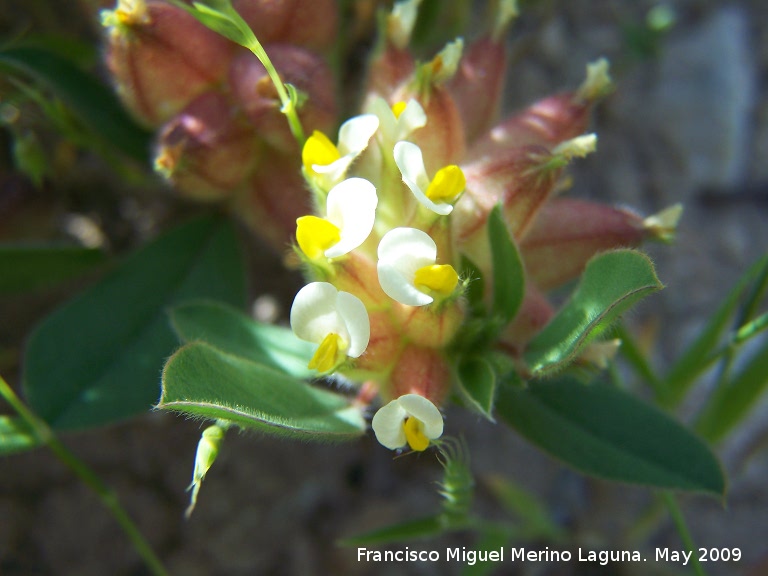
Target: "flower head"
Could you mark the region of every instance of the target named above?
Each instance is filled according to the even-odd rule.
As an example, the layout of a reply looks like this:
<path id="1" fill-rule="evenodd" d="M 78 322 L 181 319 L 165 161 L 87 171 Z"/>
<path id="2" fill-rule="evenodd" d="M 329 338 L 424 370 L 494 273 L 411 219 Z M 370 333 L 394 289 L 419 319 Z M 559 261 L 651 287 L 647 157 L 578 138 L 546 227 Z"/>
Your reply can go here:
<path id="1" fill-rule="evenodd" d="M 384 292 L 389 296 L 400 303 L 412 306 L 423 306 L 434 302 L 434 296 L 446 297 L 453 293 L 458 283 L 458 275 L 451 265 L 436 265 L 437 248 L 433 239 L 420 229 L 402 227 L 393 229 L 382 238 L 378 248 L 378 262 L 377 266 L 379 281 Z"/>
<path id="2" fill-rule="evenodd" d="M 329 283 L 321 282 L 313 282 L 303 287 L 296 296 L 291 309 L 290 318 L 291 327 L 298 338 L 318 344 L 318 348 L 308 365 L 309 369 L 316 369 L 320 372 L 329 372 L 344 362 L 347 357 L 358 358 L 367 348 L 370 337 L 370 324 L 368 315 L 364 305 L 358 298 L 347 292 L 339 291 Z"/>
<path id="3" fill-rule="evenodd" d="M 431 181 L 428 177 L 424 163 L 421 149 L 415 144 L 405 141 L 399 141 L 394 148 L 394 159 L 402 175 L 403 180 L 420 204 L 440 215 L 447 215 L 451 213 L 455 202 L 464 190 L 466 185 L 466 180 L 461 168 L 455 165 L 450 165 L 440 169 Z"/>
<path id="4" fill-rule="evenodd" d="M 309 178 L 325 190 L 329 189 L 343 180 L 349 167 L 356 158 L 366 149 L 371 138 L 379 126 L 379 118 L 373 114 L 365 114 L 348 119 L 340 128 L 338 144 L 334 145 L 322 132 L 316 131 L 305 142 L 302 152 L 302 163 Z"/>
<path id="5" fill-rule="evenodd" d="M 296 237 L 300 248 L 308 258 L 315 260 L 321 257 L 334 258 L 347 254 L 362 244 L 370 234 L 374 225 L 376 208 L 378 201 L 375 187 L 367 180 L 360 178 L 350 178 L 334 186 L 328 194 L 326 202 L 326 217 L 304 216 L 297 219 Z"/>
<path id="6" fill-rule="evenodd" d="M 424 451 L 429 445 L 431 440 L 439 438 L 443 432 L 443 418 L 437 407 L 429 400 L 417 394 L 406 394 L 392 401 L 378 410 L 372 420 L 372 427 L 378 441 L 384 446 L 390 449 L 394 450 L 404 447 L 407 443 L 413 451 Z"/>

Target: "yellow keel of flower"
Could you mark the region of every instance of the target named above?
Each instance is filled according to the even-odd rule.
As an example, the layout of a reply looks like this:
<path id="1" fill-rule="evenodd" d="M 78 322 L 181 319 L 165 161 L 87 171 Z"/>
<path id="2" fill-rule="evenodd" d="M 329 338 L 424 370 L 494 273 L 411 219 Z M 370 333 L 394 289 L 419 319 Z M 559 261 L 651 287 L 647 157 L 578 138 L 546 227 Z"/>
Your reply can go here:
<path id="1" fill-rule="evenodd" d="M 307 139 L 302 150 L 302 161 L 304 166 L 307 170 L 311 170 L 313 165 L 327 166 L 340 158 L 340 153 L 337 148 L 322 132 L 314 131 L 312 135 Z"/>
<path id="2" fill-rule="evenodd" d="M 395 104 L 391 108 L 394 115 L 397 120 L 400 116 L 403 112 L 407 106 L 407 103 L 403 101 L 400 101 Z"/>
<path id="3" fill-rule="evenodd" d="M 343 339 L 337 334 L 333 333 L 329 333 L 323 340 L 308 365 L 308 369 L 315 369 L 321 372 L 327 372 L 333 369 L 340 361 L 340 351 L 343 347 Z"/>
<path id="4" fill-rule="evenodd" d="M 296 238 L 300 248 L 305 255 L 313 261 L 323 256 L 326 250 L 340 241 L 340 229 L 329 221 L 315 216 L 302 216 L 297 219 L 297 223 Z"/>
<path id="5" fill-rule="evenodd" d="M 426 190 L 425 195 L 431 200 L 435 202 L 451 202 L 464 191 L 466 184 L 466 179 L 460 167 L 456 165 L 450 165 L 440 169 L 435 176 Z"/>
<path id="6" fill-rule="evenodd" d="M 414 281 L 414 285 L 420 289 L 425 288 L 432 292 L 447 296 L 453 293 L 458 283 L 458 276 L 454 268 L 450 265 L 431 265 L 420 268 L 415 272 Z"/>
<path id="7" fill-rule="evenodd" d="M 407 442 L 411 449 L 415 451 L 424 451 L 429 445 L 429 439 L 424 435 L 421 422 L 417 419 L 413 417 L 408 417 L 403 424 L 403 430 L 404 430 Z"/>

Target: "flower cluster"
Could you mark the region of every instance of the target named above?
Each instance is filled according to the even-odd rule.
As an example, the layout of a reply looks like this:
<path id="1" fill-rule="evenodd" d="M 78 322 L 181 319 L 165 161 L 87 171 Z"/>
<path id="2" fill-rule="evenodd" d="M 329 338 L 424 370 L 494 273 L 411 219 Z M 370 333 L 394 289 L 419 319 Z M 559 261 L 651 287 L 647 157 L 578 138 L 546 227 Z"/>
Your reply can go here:
<path id="1" fill-rule="evenodd" d="M 405 52 L 417 2 L 398 2 L 388 21 L 386 39 L 371 63 L 364 113 L 342 124 L 337 143 L 318 130 L 305 143 L 302 154 L 303 174 L 314 198 L 315 214 L 297 218 L 296 249 L 311 282 L 295 296 L 290 322 L 297 336 L 318 345 L 309 366 L 321 374 L 338 373 L 374 388 L 385 402 L 371 420 L 378 441 L 390 449 L 424 450 L 442 434 L 443 422 L 439 409 L 452 387 L 451 346 L 469 314 L 464 291 L 472 278 L 460 274 L 461 256 L 469 257 L 483 274 L 491 274 L 486 220 L 491 209 L 500 203 L 510 232 L 519 245 L 528 276 L 526 296 L 519 315 L 504 330 L 501 343 L 514 357 L 554 313 L 543 292 L 575 278 L 595 253 L 615 246 L 630 245 L 673 228 L 675 214 L 645 220 L 629 212 L 586 202 L 552 199 L 566 164 L 595 150 L 596 136 L 585 134 L 592 104 L 611 90 L 606 61 L 600 60 L 589 66 L 586 79 L 578 91 L 546 99 L 493 127 L 493 112 L 499 103 L 504 56 L 501 33 L 514 12 L 506 1 L 494 30 L 463 53 L 463 40 L 452 42 L 429 63 L 418 65 Z M 584 358 L 602 360 L 605 350 L 586 351 Z"/>

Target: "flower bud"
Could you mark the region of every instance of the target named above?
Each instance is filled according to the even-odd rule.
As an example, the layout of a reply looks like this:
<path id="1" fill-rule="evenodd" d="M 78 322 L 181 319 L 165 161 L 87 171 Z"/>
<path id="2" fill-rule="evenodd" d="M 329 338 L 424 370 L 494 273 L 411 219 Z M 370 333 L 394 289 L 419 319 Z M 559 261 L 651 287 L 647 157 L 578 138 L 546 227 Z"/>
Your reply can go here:
<path id="1" fill-rule="evenodd" d="M 129 110 L 144 124 L 150 127 L 156 127 L 167 121 L 203 92 L 217 85 L 226 73 L 234 45 L 218 34 L 205 27 L 182 9 L 156 0 L 119 0 L 116 10 L 103 12 L 102 21 L 109 30 L 107 40 L 106 63 L 114 79 L 118 93 Z"/>
<path id="2" fill-rule="evenodd" d="M 529 279 L 541 290 L 547 291 L 557 287 L 579 276 L 590 259 L 599 252 L 613 248 L 638 246 L 649 234 L 644 226 L 644 219 L 636 213 L 602 204 L 569 198 L 559 198 L 551 201 L 542 208 L 530 230 L 520 242 L 520 250 Z"/>
<path id="3" fill-rule="evenodd" d="M 247 125 L 244 118 L 239 117 L 225 96 L 211 91 L 197 98 L 162 129 L 155 161 L 155 168 L 184 195 L 193 199 L 213 201 L 230 195 L 243 184 L 257 164 L 260 145 L 253 132 Z"/>
<path id="4" fill-rule="evenodd" d="M 390 375 L 390 388 L 382 390 L 382 395 L 387 399 L 394 398 L 413 393 L 425 397 L 438 406 L 442 404 L 450 391 L 451 381 L 451 372 L 448 362 L 439 351 L 432 349 L 409 344 L 404 349 Z"/>
<path id="5" fill-rule="evenodd" d="M 470 143 L 491 127 L 498 114 L 503 87 L 507 62 L 504 43 L 485 36 L 471 44 L 461 60 L 457 73 L 448 83 L 447 87 L 453 98 L 463 122 L 466 139 Z"/>
<path id="6" fill-rule="evenodd" d="M 311 212 L 310 196 L 300 170 L 301 159 L 295 154 L 285 154 L 269 147 L 263 147 L 259 164 L 269 169 L 255 170 L 244 187 L 233 200 L 231 207 L 234 214 L 241 218 L 254 233 L 271 244 L 277 251 L 282 252 L 291 245 L 294 240 L 296 228 L 296 219 Z"/>
<path id="7" fill-rule="evenodd" d="M 233 59 L 229 74 L 229 79 L 234 99 L 239 103 L 260 137 L 272 146 L 284 152 L 298 153 L 299 149 L 285 116 L 281 111 L 282 104 L 276 90 L 266 70 L 256 56 L 248 52 L 242 52 Z M 287 45 L 270 45 L 265 47 L 272 62 L 283 81 L 291 84 L 307 95 L 307 99 L 299 109 L 299 117 L 306 135 L 314 131 L 329 132 L 335 123 L 336 108 L 330 70 L 321 57 L 299 47 Z"/>
<path id="8" fill-rule="evenodd" d="M 334 0 L 233 0 L 232 4 L 251 28 L 259 41 L 263 44 L 278 42 L 288 43 L 313 49 L 324 49 L 332 46 L 336 38 L 338 23 L 338 8 Z"/>
<path id="9" fill-rule="evenodd" d="M 469 159 L 479 159 L 486 155 L 492 155 L 505 148 L 532 145 L 540 145 L 551 147 L 582 134 L 588 129 L 593 105 L 613 90 L 608 71 L 607 60 L 601 59 L 587 67 L 587 77 L 579 90 L 550 96 L 539 101 L 520 112 L 506 119 L 490 130 L 488 134 L 476 142 L 469 151 Z"/>

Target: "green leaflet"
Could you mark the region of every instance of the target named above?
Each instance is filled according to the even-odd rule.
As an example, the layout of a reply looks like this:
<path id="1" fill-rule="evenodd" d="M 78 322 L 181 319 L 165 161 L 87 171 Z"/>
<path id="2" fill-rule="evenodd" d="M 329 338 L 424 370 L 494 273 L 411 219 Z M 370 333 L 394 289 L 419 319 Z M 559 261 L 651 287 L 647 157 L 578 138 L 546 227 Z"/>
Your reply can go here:
<path id="1" fill-rule="evenodd" d="M 541 376 L 560 370 L 574 360 L 588 342 L 606 329 L 617 317 L 640 299 L 662 288 L 650 259 L 640 252 L 629 250 L 618 250 L 599 254 L 588 263 L 580 281 L 570 300 L 551 321 L 530 343 L 525 354 L 525 359 L 533 376 Z"/>
<path id="2" fill-rule="evenodd" d="M 44 246 L 0 246 L 0 293 L 18 293 L 48 287 L 77 276 L 104 263 L 106 259 L 102 250 L 72 246 L 68 247 Z"/>
<path id="3" fill-rule="evenodd" d="M 103 143 L 116 147 L 139 161 L 146 162 L 150 151 L 150 133 L 136 125 L 123 108 L 111 90 L 92 76 L 83 72 L 69 61 L 58 54 L 45 49 L 34 47 L 18 47 L 0 51 L 0 69 L 9 69 L 27 74 L 48 88 L 66 104 L 92 133 L 98 136 Z"/>
<path id="4" fill-rule="evenodd" d="M 43 443 L 34 430 L 26 421 L 19 417 L 9 416 L 0 416 L 0 456 L 26 451 L 43 445 Z"/>
<path id="5" fill-rule="evenodd" d="M 584 385 L 573 379 L 563 379 L 533 383 L 526 389 L 503 386 L 499 388 L 496 406 L 498 417 L 540 448 L 583 473 L 605 479 L 669 489 L 703 492 L 716 496 L 724 496 L 725 478 L 716 458 L 705 444 L 666 414 L 638 400 L 616 388 L 601 384 Z"/>
<path id="6" fill-rule="evenodd" d="M 457 385 L 461 396 L 469 407 L 482 415 L 493 422 L 492 412 L 495 396 L 497 377 L 492 365 L 484 358 L 479 355 L 460 359 L 457 369 Z"/>
<path id="7" fill-rule="evenodd" d="M 194 220 L 171 231 L 130 256 L 104 279 L 47 317 L 35 330 L 28 343 L 25 360 L 24 386 L 29 405 L 39 416 L 54 428 L 67 429 L 87 428 L 120 420 L 149 410 L 159 397 L 159 377 L 163 363 L 178 343 L 168 323 L 166 310 L 179 302 L 196 298 L 216 298 L 235 305 L 245 305 L 245 276 L 242 258 L 233 225 L 225 220 L 207 217 Z"/>
<path id="8" fill-rule="evenodd" d="M 297 338 L 290 329 L 257 322 L 238 310 L 215 302 L 193 302 L 183 304 L 171 310 L 171 321 L 174 329 L 181 339 L 187 342 L 198 340 L 203 341 L 227 353 L 265 365 L 300 379 L 310 378 L 318 375 L 314 370 L 310 370 L 307 366 L 313 355 L 316 346 Z"/>
<path id="9" fill-rule="evenodd" d="M 226 353 L 202 342 L 194 342 L 181 348 L 168 361 L 163 371 L 162 394 L 158 407 L 210 419 L 224 419 L 243 428 L 253 429 L 273 434 L 328 441 L 338 441 L 352 439 L 363 434 L 367 428 L 361 409 L 351 404 L 349 399 L 333 392 L 315 387 L 262 364 Z"/>
<path id="10" fill-rule="evenodd" d="M 501 320 L 502 325 L 508 324 L 516 315 L 523 301 L 525 285 L 525 275 L 522 261 L 514 241 L 510 235 L 503 217 L 501 206 L 497 204 L 488 216 L 488 231 L 493 268 L 493 293 L 492 314 Z"/>

